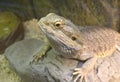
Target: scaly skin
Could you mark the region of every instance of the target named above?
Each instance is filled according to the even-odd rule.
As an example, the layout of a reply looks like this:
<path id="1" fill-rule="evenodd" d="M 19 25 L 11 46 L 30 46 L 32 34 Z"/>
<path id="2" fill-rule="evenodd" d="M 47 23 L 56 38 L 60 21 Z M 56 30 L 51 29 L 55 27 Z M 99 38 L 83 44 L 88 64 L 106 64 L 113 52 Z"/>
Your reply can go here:
<path id="1" fill-rule="evenodd" d="M 51 45 L 53 49 L 64 57 L 68 58 L 72 58 L 80 60 L 86 60 L 82 67 L 78 68 L 75 68 L 73 75 L 77 77 L 74 80 L 74 82 L 76 82 L 79 80 L 82 82 L 84 81 L 86 76 L 93 68 L 98 58 L 105 57 L 110 55 L 117 49 L 119 49 L 119 46 L 118 46 L 116 41 L 117 37 L 119 34 L 116 32 L 108 28 L 103 28 L 91 27 L 93 28 L 85 27 L 80 27 L 80 29 L 76 26 L 70 21 L 69 20 L 64 18 L 64 17 L 59 16 L 53 13 L 51 13 L 46 16 L 46 17 L 41 18 L 39 22 L 38 23 L 41 29 L 46 36 Z"/>

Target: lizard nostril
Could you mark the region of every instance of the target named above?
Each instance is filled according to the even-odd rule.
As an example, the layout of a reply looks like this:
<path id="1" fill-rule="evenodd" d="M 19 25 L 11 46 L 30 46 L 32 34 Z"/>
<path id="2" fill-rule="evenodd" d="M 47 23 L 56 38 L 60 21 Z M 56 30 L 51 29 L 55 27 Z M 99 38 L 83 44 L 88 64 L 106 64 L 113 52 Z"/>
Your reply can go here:
<path id="1" fill-rule="evenodd" d="M 73 41 L 77 39 L 76 37 L 72 36 L 71 38 Z"/>

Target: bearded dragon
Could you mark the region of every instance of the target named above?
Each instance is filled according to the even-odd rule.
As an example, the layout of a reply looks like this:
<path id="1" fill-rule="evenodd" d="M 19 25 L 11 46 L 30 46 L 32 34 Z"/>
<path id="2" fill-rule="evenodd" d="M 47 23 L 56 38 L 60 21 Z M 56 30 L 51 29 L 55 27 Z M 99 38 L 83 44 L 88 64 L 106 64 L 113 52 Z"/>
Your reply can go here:
<path id="1" fill-rule="evenodd" d="M 63 57 L 67 58 L 71 58 L 76 59 L 79 61 L 85 61 L 85 62 L 82 66 L 82 67 L 77 68 L 77 67 L 74 69 L 73 76 L 76 76 L 73 81 L 73 82 L 77 82 L 78 81 L 82 82 L 84 81 L 86 76 L 94 67 L 98 58 L 106 57 L 112 55 L 116 49 L 120 50 L 119 46 L 117 45 L 117 41 L 116 41 L 119 35 L 120 34 L 110 28 L 88 27 L 79 27 L 74 24 L 69 20 L 63 17 L 57 15 L 53 13 L 51 13 L 46 16 L 40 19 L 38 23 L 39 26 L 42 31 L 46 36 L 49 42 L 51 47 L 58 53 L 62 55 Z"/>

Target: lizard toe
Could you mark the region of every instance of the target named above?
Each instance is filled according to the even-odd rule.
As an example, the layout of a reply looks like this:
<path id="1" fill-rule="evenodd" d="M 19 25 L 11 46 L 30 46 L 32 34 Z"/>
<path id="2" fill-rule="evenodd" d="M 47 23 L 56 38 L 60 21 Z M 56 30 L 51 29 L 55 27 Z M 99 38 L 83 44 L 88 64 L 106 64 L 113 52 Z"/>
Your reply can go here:
<path id="1" fill-rule="evenodd" d="M 76 76 L 73 82 L 77 82 L 79 80 L 81 82 L 83 82 L 85 78 L 86 74 L 86 72 L 81 69 L 83 68 L 76 68 L 74 69 L 75 73 L 74 71 L 73 76 Z"/>

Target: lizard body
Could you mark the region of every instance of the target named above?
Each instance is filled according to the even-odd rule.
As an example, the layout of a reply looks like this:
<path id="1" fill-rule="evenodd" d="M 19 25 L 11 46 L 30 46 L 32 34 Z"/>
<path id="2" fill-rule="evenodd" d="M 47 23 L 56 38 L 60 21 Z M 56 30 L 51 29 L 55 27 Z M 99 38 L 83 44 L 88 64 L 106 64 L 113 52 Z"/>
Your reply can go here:
<path id="1" fill-rule="evenodd" d="M 74 82 L 77 82 L 80 77 L 80 82 L 82 82 L 85 78 L 85 77 L 93 68 L 98 58 L 105 57 L 111 55 L 115 50 L 119 48 L 119 46 L 117 46 L 117 42 L 116 41 L 118 33 L 115 31 L 109 28 L 104 28 L 90 27 L 86 27 L 78 29 L 79 28 L 72 23 L 72 22 L 65 18 L 57 15 L 53 13 L 51 13 L 46 16 L 46 17 L 41 18 L 39 22 L 38 23 L 43 33 L 45 34 L 53 49 L 64 57 L 69 58 L 74 58 L 80 60 L 85 60 L 85 62 L 82 67 L 78 68 L 75 68 L 73 75 L 77 77 L 74 80 Z"/>
<path id="2" fill-rule="evenodd" d="M 87 51 L 88 49 L 90 53 L 91 51 L 97 55 L 99 57 L 105 57 L 111 54 L 115 51 L 116 39 L 117 38 L 116 35 L 118 33 L 109 28 L 99 27 L 101 28 L 97 27 L 84 27 L 84 29 L 80 30 L 80 33 L 81 39 L 80 39 L 82 42 L 87 48 Z"/>

